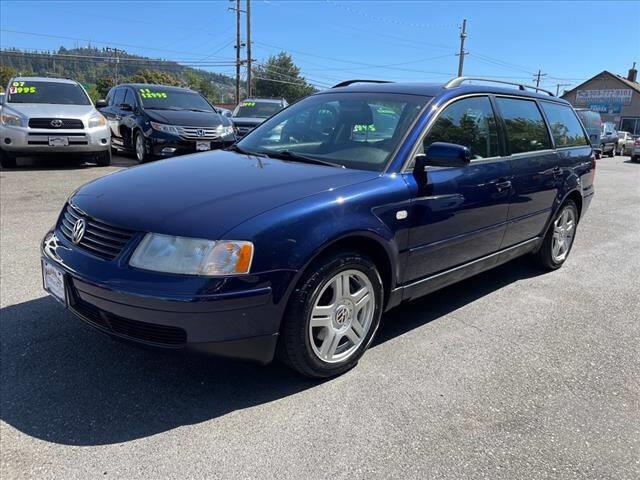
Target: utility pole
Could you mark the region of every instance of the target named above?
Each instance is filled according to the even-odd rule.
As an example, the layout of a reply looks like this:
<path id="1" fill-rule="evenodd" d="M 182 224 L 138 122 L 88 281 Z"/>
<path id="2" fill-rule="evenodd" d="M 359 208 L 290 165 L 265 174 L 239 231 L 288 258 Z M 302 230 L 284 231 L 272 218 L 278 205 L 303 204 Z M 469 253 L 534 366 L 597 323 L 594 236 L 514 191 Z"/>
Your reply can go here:
<path id="1" fill-rule="evenodd" d="M 460 49 L 459 58 L 458 73 L 458 77 L 462 77 L 463 71 L 464 57 L 466 52 L 464 50 L 464 44 L 466 36 L 466 19 L 463 19 L 460 36 Z"/>
<path id="2" fill-rule="evenodd" d="M 247 61 L 247 76 L 246 80 L 247 86 L 247 97 L 252 97 L 252 69 L 251 46 L 251 15 L 250 11 L 251 5 L 251 0 L 246 0 L 246 31 Z"/>
<path id="3" fill-rule="evenodd" d="M 556 85 L 556 97 L 560 96 L 559 95 L 559 92 L 560 88 L 565 86 L 569 86 L 572 84 L 566 83 L 559 83 L 557 84 Z"/>
<path id="4" fill-rule="evenodd" d="M 115 72 L 114 85 L 118 85 L 118 71 L 119 59 L 118 54 L 121 53 L 125 53 L 125 51 L 117 48 L 106 47 L 106 51 L 110 52 L 114 52 L 115 56 Z"/>
<path id="5" fill-rule="evenodd" d="M 537 73 L 534 76 L 536 80 L 536 87 L 540 87 L 539 86 L 541 78 L 548 75 L 546 73 L 542 73 L 540 69 L 539 69 Z"/>

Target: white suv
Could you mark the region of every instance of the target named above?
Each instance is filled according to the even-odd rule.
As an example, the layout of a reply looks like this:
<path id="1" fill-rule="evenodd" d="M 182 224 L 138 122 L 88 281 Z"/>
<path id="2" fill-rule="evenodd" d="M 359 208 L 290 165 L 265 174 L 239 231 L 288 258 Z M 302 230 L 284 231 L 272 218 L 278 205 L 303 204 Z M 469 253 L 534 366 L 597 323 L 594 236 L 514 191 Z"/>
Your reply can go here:
<path id="1" fill-rule="evenodd" d="M 16 167 L 16 157 L 66 153 L 93 157 L 94 161 L 100 166 L 111 165 L 110 131 L 105 118 L 97 111 L 83 87 L 75 81 L 66 79 L 39 77 L 18 77 L 11 79 L 1 100 L 0 121 L 0 163 L 4 168 Z"/>

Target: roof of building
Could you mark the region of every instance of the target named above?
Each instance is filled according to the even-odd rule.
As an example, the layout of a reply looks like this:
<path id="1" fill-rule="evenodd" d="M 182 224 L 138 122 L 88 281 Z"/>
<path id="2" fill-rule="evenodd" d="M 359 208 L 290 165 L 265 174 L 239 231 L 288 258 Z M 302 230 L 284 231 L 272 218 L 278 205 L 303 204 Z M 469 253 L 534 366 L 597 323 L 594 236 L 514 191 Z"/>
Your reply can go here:
<path id="1" fill-rule="evenodd" d="M 626 86 L 640 93 L 640 83 L 631 81 L 626 78 L 605 70 L 597 74 L 570 90 L 565 91 L 561 97 L 564 98 L 568 94 L 578 89 L 584 85 L 597 77 L 601 75 L 606 75 L 622 83 Z"/>

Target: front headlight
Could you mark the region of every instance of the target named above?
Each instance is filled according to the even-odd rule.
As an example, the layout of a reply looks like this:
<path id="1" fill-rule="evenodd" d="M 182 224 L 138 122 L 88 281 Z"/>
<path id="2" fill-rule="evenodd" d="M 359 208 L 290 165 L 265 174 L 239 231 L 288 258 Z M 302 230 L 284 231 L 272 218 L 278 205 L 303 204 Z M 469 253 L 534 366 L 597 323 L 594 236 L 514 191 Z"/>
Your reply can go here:
<path id="1" fill-rule="evenodd" d="M 175 126 L 158 123 L 154 122 L 150 122 L 152 128 L 158 131 L 175 135 L 179 135 L 177 128 Z"/>
<path id="2" fill-rule="evenodd" d="M 220 136 L 225 136 L 230 135 L 234 133 L 234 129 L 233 126 L 229 126 L 219 125 L 216 129 L 216 133 Z"/>
<path id="3" fill-rule="evenodd" d="M 253 243 L 245 241 L 214 241 L 208 240 L 148 233 L 143 239 L 134 252 L 129 262 L 131 266 L 147 270 L 170 273 L 192 275 L 213 276 L 247 274 L 250 270 L 253 254 Z"/>
<path id="4" fill-rule="evenodd" d="M 19 116 L 7 113 L 2 113 L 0 116 L 0 120 L 3 125 L 12 126 L 21 126 L 22 124 L 22 120 Z"/>
<path id="5" fill-rule="evenodd" d="M 88 123 L 88 127 L 91 128 L 102 126 L 105 126 L 107 122 L 106 123 L 106 119 L 103 115 L 99 114 L 97 114 L 89 118 Z"/>

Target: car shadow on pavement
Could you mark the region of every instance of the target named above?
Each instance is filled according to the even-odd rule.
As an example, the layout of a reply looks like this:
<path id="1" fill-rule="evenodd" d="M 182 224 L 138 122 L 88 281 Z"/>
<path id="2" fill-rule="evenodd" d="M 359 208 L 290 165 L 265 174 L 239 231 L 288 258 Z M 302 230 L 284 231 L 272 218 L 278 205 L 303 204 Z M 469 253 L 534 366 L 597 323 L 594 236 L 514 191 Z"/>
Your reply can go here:
<path id="1" fill-rule="evenodd" d="M 146 437 L 184 425 L 194 424 L 216 418 L 233 411 L 270 402 L 318 386 L 321 382 L 304 378 L 277 362 L 266 368 L 251 364 L 203 357 L 164 353 L 137 348 L 108 339 L 83 324 L 48 296 L 0 309 L 1 359 L 0 414 L 3 421 L 27 435 L 50 442 L 79 446 L 113 444 Z M 515 261 L 414 302 L 398 307 L 385 315 L 384 323 L 372 348 L 440 317 L 508 284 L 541 273 L 524 261 Z"/>

